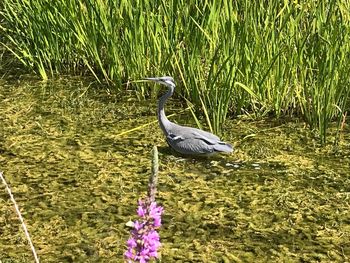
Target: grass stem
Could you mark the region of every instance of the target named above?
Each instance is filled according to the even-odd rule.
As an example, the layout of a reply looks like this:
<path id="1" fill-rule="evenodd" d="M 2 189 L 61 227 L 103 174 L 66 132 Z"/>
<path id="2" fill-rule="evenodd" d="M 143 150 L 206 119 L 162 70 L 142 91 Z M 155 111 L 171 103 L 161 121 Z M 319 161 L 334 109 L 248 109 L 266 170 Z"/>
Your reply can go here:
<path id="1" fill-rule="evenodd" d="M 6 190 L 9 195 L 12 202 L 15 208 L 15 210 L 21 223 L 23 229 L 26 237 L 29 244 L 34 257 L 36 263 L 39 263 L 39 259 L 37 255 L 36 251 L 32 242 L 27 228 L 16 201 L 15 200 L 10 188 L 5 179 L 2 172 L 0 172 L 0 177 L 4 185 Z"/>

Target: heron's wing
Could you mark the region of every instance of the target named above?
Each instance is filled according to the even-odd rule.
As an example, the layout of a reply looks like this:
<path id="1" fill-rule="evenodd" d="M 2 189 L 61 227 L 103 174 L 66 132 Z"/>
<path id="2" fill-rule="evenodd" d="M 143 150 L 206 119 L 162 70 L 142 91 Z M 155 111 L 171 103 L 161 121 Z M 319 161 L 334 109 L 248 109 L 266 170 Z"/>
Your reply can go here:
<path id="1" fill-rule="evenodd" d="M 210 145 L 214 145 L 221 142 L 219 138 L 214 135 L 213 136 L 212 138 L 209 138 L 201 133 L 196 130 L 198 129 L 185 129 L 182 133 L 181 135 L 170 133 L 168 134 L 167 139 L 178 142 L 181 141 L 192 140 L 190 141 L 197 140 L 203 141 L 207 144 Z"/>
<path id="2" fill-rule="evenodd" d="M 205 137 L 207 139 L 214 141 L 220 141 L 220 138 L 217 136 L 209 132 L 194 128 L 193 128 L 195 133 L 200 135 L 201 136 Z"/>
<path id="3" fill-rule="evenodd" d="M 218 143 L 219 142 L 220 142 L 219 138 L 215 138 L 217 136 L 213 135 L 215 136 L 213 139 L 213 137 L 211 138 L 204 135 L 195 131 L 193 133 L 194 137 L 192 138 L 202 140 L 206 142 L 207 144 L 214 145 Z"/>
<path id="4" fill-rule="evenodd" d="M 215 152 L 232 152 L 232 146 L 223 142 L 216 136 L 211 138 L 206 137 L 204 134 L 197 132 L 197 129 L 192 128 L 186 129 L 184 126 L 183 129 L 172 132 L 167 134 L 167 141 L 171 147 L 172 147 L 177 151 L 186 154 L 209 154 Z"/>

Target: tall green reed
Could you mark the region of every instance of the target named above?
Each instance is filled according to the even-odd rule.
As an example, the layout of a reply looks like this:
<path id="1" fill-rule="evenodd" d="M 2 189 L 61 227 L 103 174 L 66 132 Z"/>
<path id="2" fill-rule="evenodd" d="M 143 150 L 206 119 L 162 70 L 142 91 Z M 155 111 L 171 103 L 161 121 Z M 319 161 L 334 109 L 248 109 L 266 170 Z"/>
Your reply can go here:
<path id="1" fill-rule="evenodd" d="M 347 76 L 350 47 L 350 3 L 344 0 L 330 1 L 255 1 L 241 0 L 237 1 L 221 0 L 210 1 L 156 0 L 151 2 L 143 0 L 130 1 L 122 0 L 75 0 L 59 1 L 37 0 L 28 1 L 14 0 L 3 0 L 0 15 L 3 21 L 0 33 L 3 38 L 2 43 L 21 62 L 41 75 L 44 79 L 58 73 L 66 72 L 76 74 L 83 74 L 87 71 L 98 79 L 119 88 L 123 82 L 141 77 L 167 74 L 175 76 L 179 80 L 180 93 L 195 106 L 194 116 L 204 116 L 207 124 L 212 131 L 219 132 L 227 116 L 249 112 L 257 116 L 272 114 L 278 117 L 288 115 L 302 116 L 319 133 L 321 142 L 325 142 L 329 122 L 339 119 L 349 108 L 349 80 Z M 137 85 L 135 89 L 141 98 L 149 93 L 145 86 Z"/>
<path id="2" fill-rule="evenodd" d="M 300 56 L 299 63 L 305 67 L 300 68 L 301 77 L 300 80 L 300 85 L 305 86 L 302 90 L 303 94 L 300 98 L 301 109 L 310 126 L 318 131 L 322 143 L 326 142 L 327 129 L 330 122 L 336 118 L 339 126 L 343 115 L 349 109 L 348 98 L 350 90 L 350 79 L 348 75 L 349 70 L 350 48 L 349 35 L 350 29 L 349 25 L 350 3 L 344 6 L 345 2 L 335 1 L 326 6 L 324 2 L 316 3 L 311 8 L 315 11 L 309 19 L 310 21 L 305 39 L 305 45 L 299 49 Z"/>

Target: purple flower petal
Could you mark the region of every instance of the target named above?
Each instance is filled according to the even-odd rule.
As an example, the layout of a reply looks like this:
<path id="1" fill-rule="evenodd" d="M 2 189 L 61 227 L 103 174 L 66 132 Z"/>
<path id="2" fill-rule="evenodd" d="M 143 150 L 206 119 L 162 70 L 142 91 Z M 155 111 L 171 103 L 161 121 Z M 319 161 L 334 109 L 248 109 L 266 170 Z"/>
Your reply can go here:
<path id="1" fill-rule="evenodd" d="M 155 219 L 154 217 L 154 222 L 153 226 L 157 228 L 161 226 L 161 218 L 160 217 L 156 217 Z"/>
<path id="2" fill-rule="evenodd" d="M 129 259 L 133 259 L 134 257 L 134 255 L 131 249 L 128 249 L 124 254 L 125 257 Z"/>
<path id="3" fill-rule="evenodd" d="M 158 254 L 157 251 L 153 251 L 149 253 L 149 256 L 152 257 L 158 258 Z"/>
<path id="4" fill-rule="evenodd" d="M 145 217 L 147 211 L 141 206 L 139 206 L 137 210 L 137 213 L 139 217 Z"/>
<path id="5" fill-rule="evenodd" d="M 127 242 L 128 247 L 130 248 L 134 248 L 138 245 L 137 244 L 136 240 L 132 237 L 130 237 Z"/>
<path id="6" fill-rule="evenodd" d="M 139 221 L 136 220 L 134 223 L 134 229 L 137 231 L 141 230 L 143 228 L 144 224 L 139 222 Z"/>

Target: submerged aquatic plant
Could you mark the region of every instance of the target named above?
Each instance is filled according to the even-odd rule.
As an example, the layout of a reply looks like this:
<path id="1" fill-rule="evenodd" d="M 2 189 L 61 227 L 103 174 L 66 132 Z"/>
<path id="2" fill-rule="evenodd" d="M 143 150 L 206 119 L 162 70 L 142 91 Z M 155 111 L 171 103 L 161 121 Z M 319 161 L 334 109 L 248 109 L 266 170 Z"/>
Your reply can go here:
<path id="1" fill-rule="evenodd" d="M 161 225 L 161 216 L 163 212 L 163 207 L 157 205 L 155 198 L 157 182 L 158 168 L 158 151 L 156 145 L 153 149 L 152 168 L 152 172 L 149 180 L 148 191 L 148 197 L 144 200 L 139 200 L 138 203 L 137 213 L 140 219 L 130 223 L 132 228 L 130 237 L 127 242 L 127 250 L 124 255 L 128 262 L 136 262 L 145 263 L 154 258 L 158 258 L 158 249 L 161 244 L 159 235 L 157 230 Z"/>
<path id="2" fill-rule="evenodd" d="M 161 215 L 163 211 L 163 207 L 157 205 L 156 202 L 149 202 L 149 198 L 145 201 L 139 199 L 137 213 L 141 220 L 136 220 L 133 224 L 133 229 L 131 232 L 131 237 L 128 239 L 127 244 L 128 248 L 124 255 L 131 262 L 141 262 L 139 263 L 147 262 L 153 258 L 158 258 L 158 249 L 161 244 L 159 235 L 157 230 L 161 225 Z"/>

